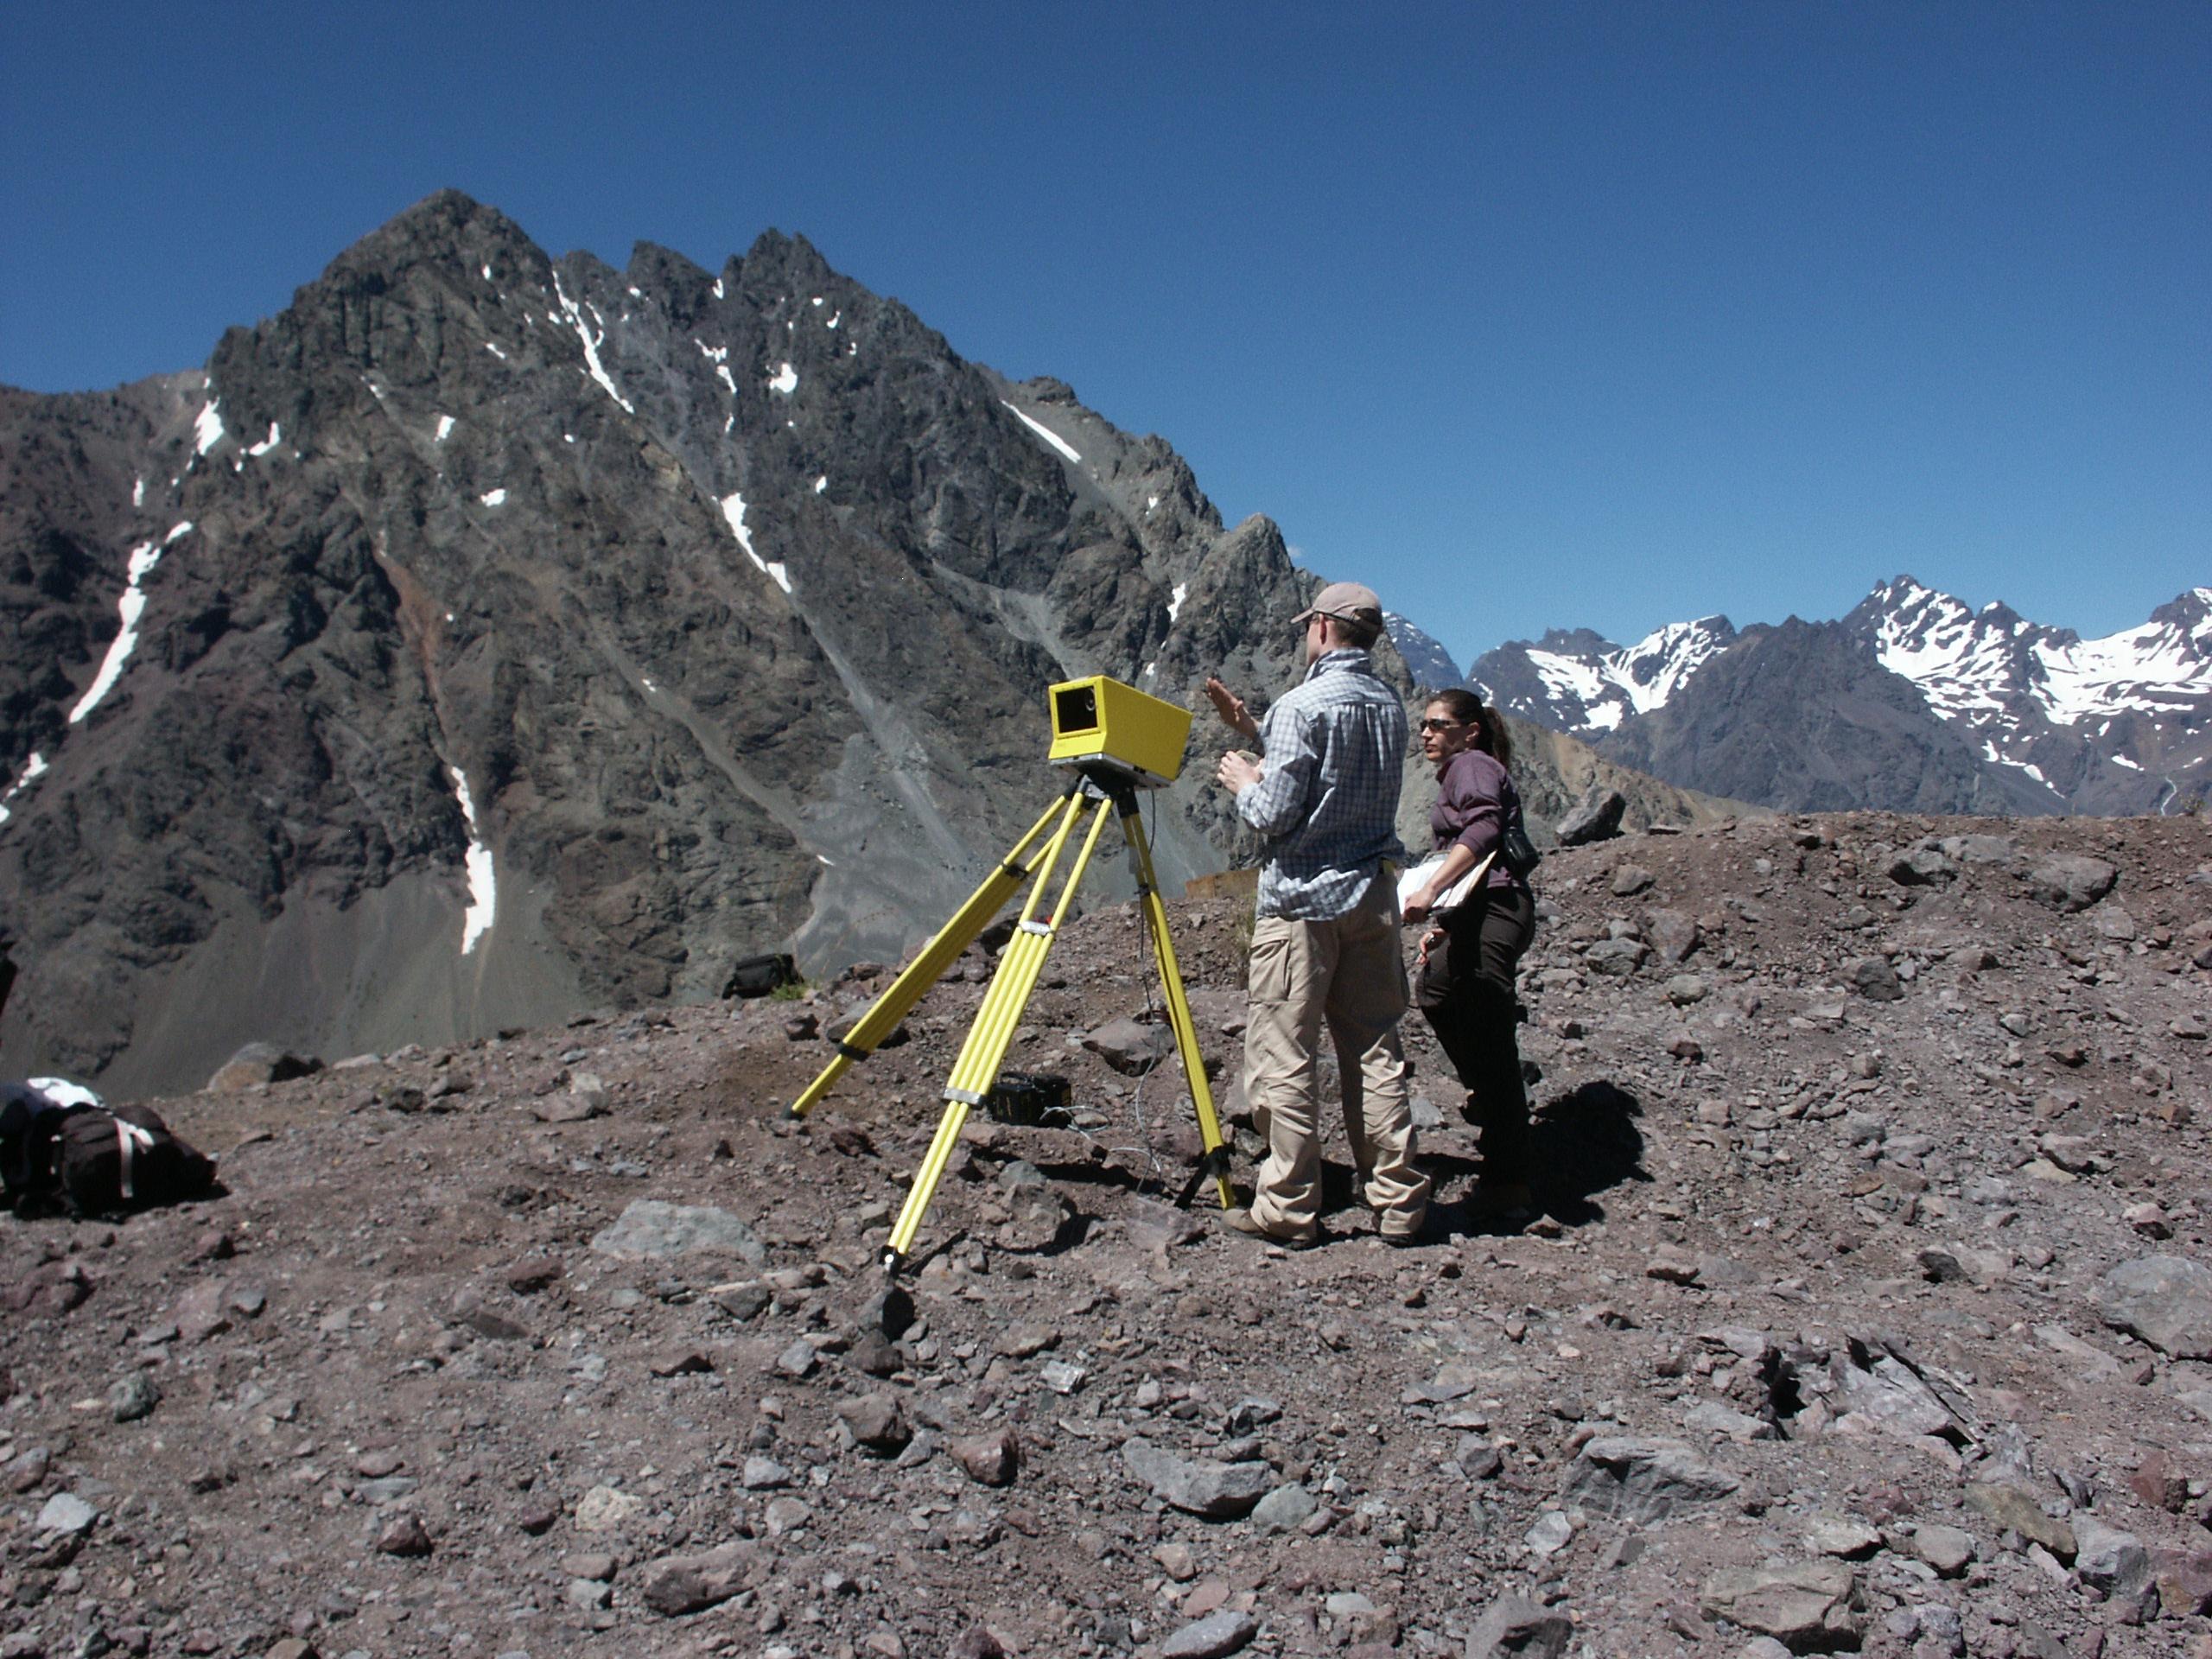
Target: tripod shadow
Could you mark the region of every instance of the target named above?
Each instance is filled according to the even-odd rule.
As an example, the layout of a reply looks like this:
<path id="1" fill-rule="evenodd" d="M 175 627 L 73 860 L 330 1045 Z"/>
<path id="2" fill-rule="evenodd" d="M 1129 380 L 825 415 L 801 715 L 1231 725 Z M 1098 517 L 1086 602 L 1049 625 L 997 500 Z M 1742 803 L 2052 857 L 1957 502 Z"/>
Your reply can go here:
<path id="1" fill-rule="evenodd" d="M 1644 1141 L 1637 1122 L 1643 1111 L 1637 1096 L 1607 1081 L 1588 1082 L 1538 1107 L 1532 1115 L 1530 1145 L 1531 1185 L 1536 1211 L 1566 1227 L 1585 1226 L 1605 1219 L 1600 1195 L 1628 1182 L 1648 1182 L 1651 1178 L 1643 1166 Z M 1440 1194 L 1450 1191 L 1455 1197 L 1432 1201 L 1430 1230 L 1438 1236 L 1516 1234 L 1523 1230 L 1521 1222 L 1478 1212 L 1470 1198 L 1478 1166 L 1469 1159 L 1446 1154 L 1422 1159 Z"/>

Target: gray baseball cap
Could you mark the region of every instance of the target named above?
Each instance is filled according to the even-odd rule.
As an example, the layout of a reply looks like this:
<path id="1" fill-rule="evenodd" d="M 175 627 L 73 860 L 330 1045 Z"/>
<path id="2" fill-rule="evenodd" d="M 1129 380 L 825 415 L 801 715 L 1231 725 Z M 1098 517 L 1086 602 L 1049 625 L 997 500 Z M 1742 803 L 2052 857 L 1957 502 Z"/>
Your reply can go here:
<path id="1" fill-rule="evenodd" d="M 1378 595 L 1366 586 L 1352 582 L 1335 582 L 1324 587 L 1315 597 L 1310 607 L 1292 620 L 1301 626 L 1317 613 L 1381 630 L 1384 621 Z"/>

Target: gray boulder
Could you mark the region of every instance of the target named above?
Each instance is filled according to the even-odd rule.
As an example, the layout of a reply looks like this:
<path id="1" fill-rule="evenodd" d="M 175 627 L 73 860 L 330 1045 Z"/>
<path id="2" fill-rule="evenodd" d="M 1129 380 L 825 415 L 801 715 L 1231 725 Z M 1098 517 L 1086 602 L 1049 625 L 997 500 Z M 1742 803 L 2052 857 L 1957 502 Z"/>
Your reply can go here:
<path id="1" fill-rule="evenodd" d="M 1989 835 L 1966 835 L 1943 837 L 1937 845 L 1947 858 L 1961 865 L 2004 866 L 2011 864 L 2018 855 L 2017 845 L 2010 837 Z"/>
<path id="2" fill-rule="evenodd" d="M 2069 912 L 2088 909 L 2111 892 L 2117 881 L 2118 870 L 2109 862 L 2083 855 L 2055 855 L 2037 863 L 2028 875 L 2031 894 L 2040 901 Z"/>
<path id="3" fill-rule="evenodd" d="M 671 1555 L 650 1563 L 643 1571 L 638 1585 L 638 1597 L 652 1611 L 672 1618 L 702 1611 L 730 1599 L 743 1587 L 745 1577 L 753 1562 L 755 1547 L 742 1541 L 726 1544 L 702 1553 Z"/>
<path id="4" fill-rule="evenodd" d="M 35 1522 L 36 1529 L 42 1534 L 77 1535 L 89 1530 L 99 1519 L 99 1511 L 90 1503 L 73 1492 L 60 1492 L 49 1497 L 41 1510 Z"/>
<path id="5" fill-rule="evenodd" d="M 2011 1478 L 1967 1483 L 1962 1494 L 1967 1507 L 1980 1515 L 2000 1532 L 2011 1532 L 2032 1543 L 2038 1544 L 2063 1561 L 2072 1561 L 2078 1551 L 2078 1540 L 2069 1522 L 2049 1515 L 2036 1493 Z"/>
<path id="6" fill-rule="evenodd" d="M 878 1457 L 894 1457 L 909 1445 L 914 1436 L 897 1395 L 880 1392 L 841 1403 L 836 1412 L 861 1446 Z"/>
<path id="7" fill-rule="evenodd" d="M 1521 1597 L 1503 1597 L 1490 1605 L 1469 1637 L 1465 1651 L 1465 1659 L 1562 1659 L 1574 1630 L 1572 1621 L 1565 1616 Z"/>
<path id="8" fill-rule="evenodd" d="M 2110 1594 L 2134 1595 L 2148 1582 L 2152 1567 L 2148 1553 L 2138 1536 L 2107 1525 L 2090 1516 L 2077 1514 L 2071 1527 L 2076 1541 L 2075 1572 L 2083 1580 Z"/>
<path id="9" fill-rule="evenodd" d="M 300 1056 L 270 1043 L 254 1042 L 239 1048 L 208 1080 L 204 1091 L 214 1093 L 239 1093 L 255 1086 L 283 1082 L 314 1074 L 322 1069 L 321 1059 Z"/>
<path id="10" fill-rule="evenodd" d="M 1663 908 L 1652 910 L 1646 918 L 1644 931 L 1646 940 L 1664 963 L 1679 965 L 1697 950 L 1704 936 L 1698 922 L 1681 912 Z"/>
<path id="11" fill-rule="evenodd" d="M 1957 874 L 1956 867 L 1942 853 L 1933 849 L 1923 848 L 1899 855 L 1891 861 L 1887 872 L 1891 880 L 1901 886 L 1932 886 L 1953 879 Z"/>
<path id="12" fill-rule="evenodd" d="M 1681 1510 L 1716 1502 L 1734 1493 L 1741 1485 L 1737 1478 L 1701 1460 L 1687 1446 L 1675 1442 L 1613 1435 L 1589 1441 L 1569 1470 L 1562 1496 L 1595 1515 L 1645 1525 L 1659 1522 Z"/>
<path id="13" fill-rule="evenodd" d="M 1231 1519 L 1248 1514 L 1277 1484 L 1278 1478 L 1268 1464 L 1257 1460 L 1227 1463 L 1184 1458 L 1139 1435 L 1123 1443 L 1122 1461 L 1131 1478 L 1173 1508 L 1211 1519 Z"/>
<path id="14" fill-rule="evenodd" d="M 1628 804 L 1626 798 L 1620 791 L 1593 786 L 1581 802 L 1560 822 L 1557 831 L 1560 845 L 1567 847 L 1591 844 L 1617 836 Z"/>
<path id="15" fill-rule="evenodd" d="M 1224 1659 L 1246 1647 L 1257 1633 L 1257 1623 L 1249 1613 L 1222 1608 L 1184 1627 L 1167 1638 L 1159 1650 L 1163 1659 Z"/>
<path id="16" fill-rule="evenodd" d="M 2126 1331 L 2174 1358 L 2212 1360 L 2212 1270 L 2183 1257 L 2156 1255 L 2134 1259 L 2113 1268 L 2099 1281 L 2092 1298 L 2105 1324 Z"/>
<path id="17" fill-rule="evenodd" d="M 1284 1532 L 1296 1528 L 1318 1511 L 1319 1500 L 1301 1484 L 1291 1484 L 1277 1487 L 1261 1500 L 1251 1514 L 1252 1523 L 1263 1533 Z"/>
<path id="18" fill-rule="evenodd" d="M 1901 1000 L 1904 995 L 1902 984 L 1895 969 L 1886 959 L 1877 956 L 1855 959 L 1847 963 L 1843 971 L 1846 982 L 1852 990 L 1860 996 L 1872 1001 L 1892 1001 Z"/>
<path id="19" fill-rule="evenodd" d="M 1724 1570 L 1707 1581 L 1701 1591 L 1700 1605 L 1708 1614 L 1781 1642 L 1793 1652 L 1827 1650 L 1846 1643 L 1855 1647 L 1861 1626 L 1856 1576 L 1849 1567 L 1835 1561 L 1821 1560 Z"/>
<path id="20" fill-rule="evenodd" d="M 1122 1016 L 1085 1034 L 1082 1046 L 1103 1058 L 1114 1070 L 1126 1075 L 1142 1075 L 1174 1052 L 1175 1040 L 1172 1029 L 1164 1024 L 1148 1024 Z"/>
<path id="21" fill-rule="evenodd" d="M 1646 957 L 1646 946 L 1633 939 L 1608 939 L 1593 944 L 1585 954 L 1584 962 L 1591 971 L 1606 976 L 1625 978 L 1633 976 Z"/>
<path id="22" fill-rule="evenodd" d="M 756 1268 L 766 1265 L 766 1249 L 747 1224 L 726 1211 L 709 1206 L 684 1206 L 658 1200 L 636 1200 L 626 1207 L 615 1224 L 593 1237 L 593 1249 L 620 1259 L 658 1259 L 696 1252 L 735 1255 Z"/>

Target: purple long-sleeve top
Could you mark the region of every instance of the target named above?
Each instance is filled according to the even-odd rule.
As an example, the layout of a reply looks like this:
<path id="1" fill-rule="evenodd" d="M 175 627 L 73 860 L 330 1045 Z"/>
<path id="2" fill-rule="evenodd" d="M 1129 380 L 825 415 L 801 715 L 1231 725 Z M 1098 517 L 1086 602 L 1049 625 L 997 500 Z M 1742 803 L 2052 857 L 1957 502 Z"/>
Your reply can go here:
<path id="1" fill-rule="evenodd" d="M 1469 849 L 1478 861 L 1498 850 L 1507 824 L 1522 825 L 1522 805 L 1518 792 L 1506 769 L 1490 755 L 1471 748 L 1453 756 L 1439 779 L 1438 799 L 1430 817 L 1434 851 L 1442 853 L 1456 842 Z M 1493 861 L 1485 880 L 1489 887 L 1511 887 L 1516 880 L 1500 859 Z"/>

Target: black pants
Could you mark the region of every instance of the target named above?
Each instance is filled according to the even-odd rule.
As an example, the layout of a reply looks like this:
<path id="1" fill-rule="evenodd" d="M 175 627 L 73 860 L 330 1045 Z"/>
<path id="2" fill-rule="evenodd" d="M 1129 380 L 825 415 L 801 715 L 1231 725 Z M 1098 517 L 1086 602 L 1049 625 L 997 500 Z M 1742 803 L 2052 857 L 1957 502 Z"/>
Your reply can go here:
<path id="1" fill-rule="evenodd" d="M 1443 938 L 1432 943 L 1416 985 L 1416 1001 L 1468 1092 L 1467 1118 L 1481 1128 L 1482 1180 L 1491 1183 L 1526 1183 L 1529 1176 L 1529 1108 L 1517 1048 L 1515 978 L 1518 962 L 1532 942 L 1535 928 L 1533 898 L 1525 888 L 1484 887 L 1480 895 L 1443 917 Z"/>

